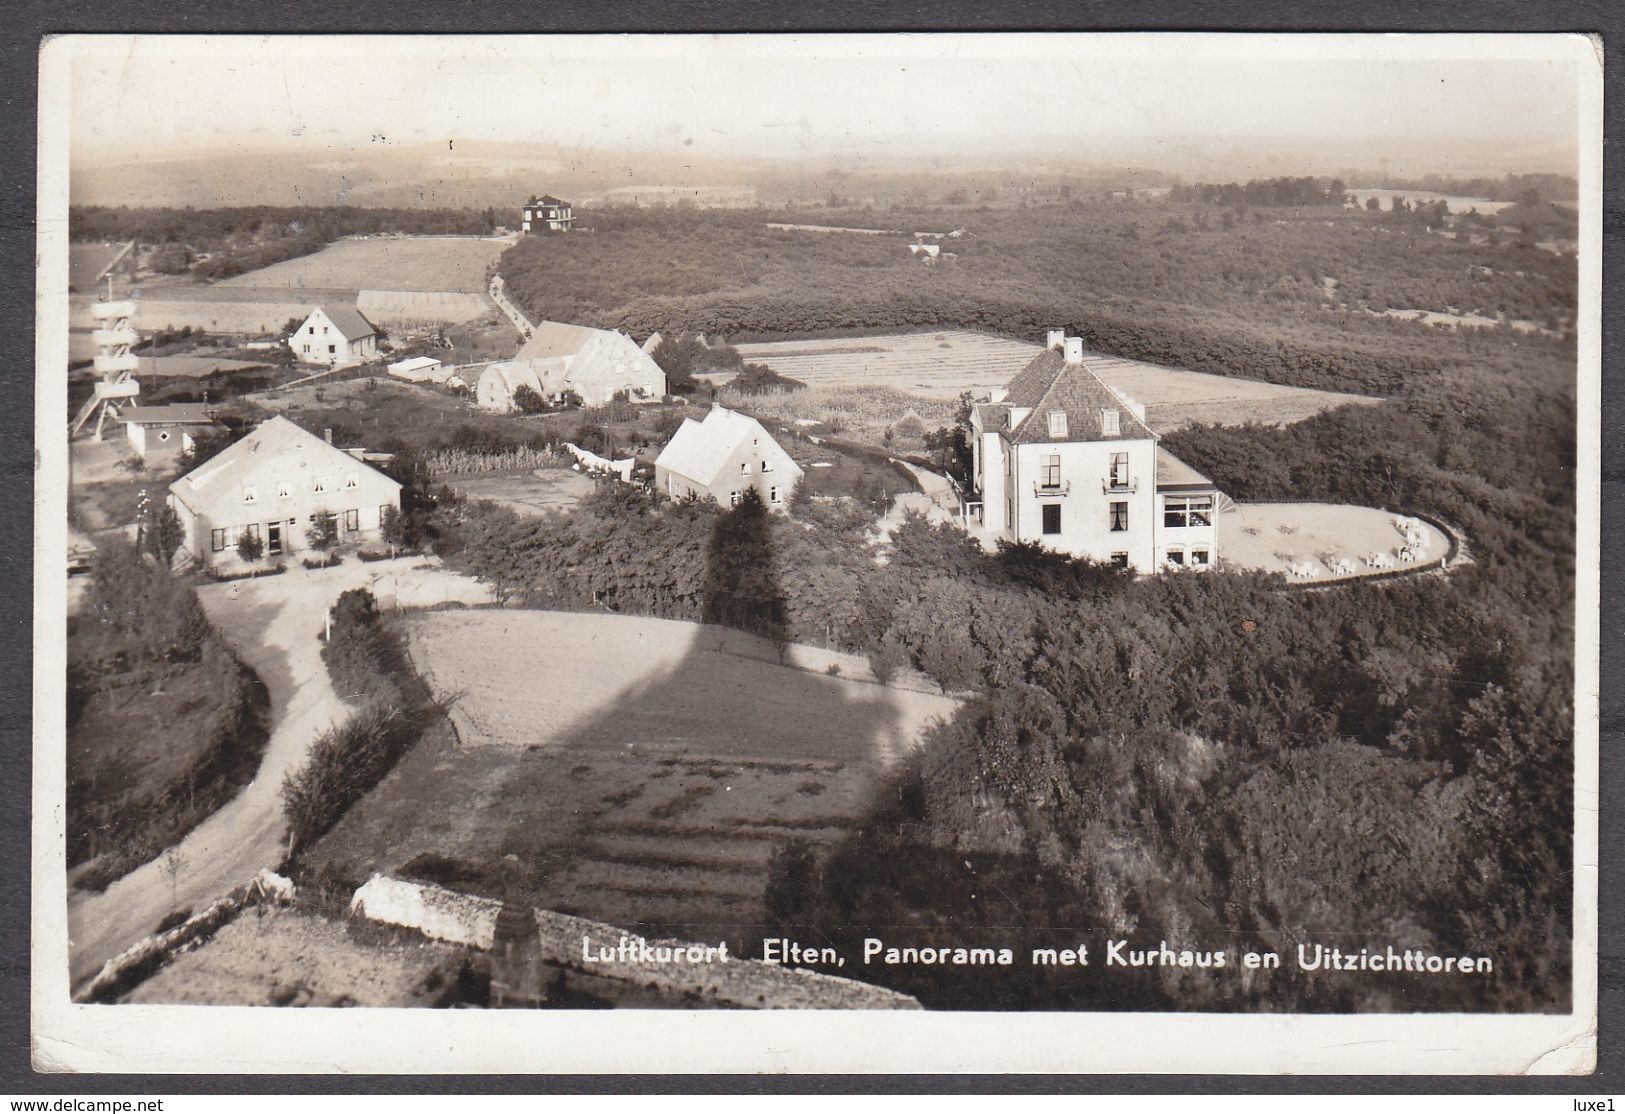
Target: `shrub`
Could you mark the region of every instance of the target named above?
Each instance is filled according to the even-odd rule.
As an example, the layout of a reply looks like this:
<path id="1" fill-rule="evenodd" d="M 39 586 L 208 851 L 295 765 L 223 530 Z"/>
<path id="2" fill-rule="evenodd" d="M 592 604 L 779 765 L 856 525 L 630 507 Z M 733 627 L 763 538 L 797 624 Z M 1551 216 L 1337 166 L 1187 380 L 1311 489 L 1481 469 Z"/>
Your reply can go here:
<path id="1" fill-rule="evenodd" d="M 237 554 L 243 560 L 251 562 L 259 560 L 262 556 L 264 551 L 264 542 L 257 531 L 245 528 L 237 539 Z"/>
<path id="2" fill-rule="evenodd" d="M 516 409 L 520 412 L 526 414 L 535 414 L 545 412 L 551 408 L 540 393 L 527 384 L 522 384 L 513 392 L 513 402 Z"/>

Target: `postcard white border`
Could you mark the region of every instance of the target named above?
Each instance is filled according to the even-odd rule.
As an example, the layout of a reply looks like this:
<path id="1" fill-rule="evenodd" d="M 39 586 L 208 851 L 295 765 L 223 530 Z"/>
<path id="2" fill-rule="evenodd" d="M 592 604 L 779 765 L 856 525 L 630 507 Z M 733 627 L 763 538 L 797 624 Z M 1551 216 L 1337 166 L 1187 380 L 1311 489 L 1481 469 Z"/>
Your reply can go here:
<path id="1" fill-rule="evenodd" d="M 66 290 L 70 63 L 75 54 L 137 51 L 139 36 L 65 36 L 44 45 L 40 67 L 37 325 L 32 1030 L 34 1065 L 44 1071 L 190 1073 L 498 1073 L 911 1072 L 1359 1074 L 1578 1074 L 1594 1070 L 1597 1008 L 1598 693 L 1601 365 L 1602 64 L 1600 43 L 1581 35 L 1137 34 L 922 34 L 735 36 L 374 37 L 368 51 L 474 50 L 624 59 L 627 53 L 777 56 L 803 55 L 1040 57 L 1064 47 L 1070 57 L 1339 58 L 1544 59 L 1575 67 L 1579 75 L 1580 243 L 1575 875 L 1572 1015 L 1360 1015 L 956 1013 L 643 1011 L 517 1012 L 102 1006 L 72 1005 L 68 992 L 64 795 L 67 448 L 65 379 L 43 370 L 65 366 L 68 325 Z M 361 37 L 322 35 L 301 45 L 342 58 Z M 199 36 L 189 46 L 215 52 L 247 37 Z"/>

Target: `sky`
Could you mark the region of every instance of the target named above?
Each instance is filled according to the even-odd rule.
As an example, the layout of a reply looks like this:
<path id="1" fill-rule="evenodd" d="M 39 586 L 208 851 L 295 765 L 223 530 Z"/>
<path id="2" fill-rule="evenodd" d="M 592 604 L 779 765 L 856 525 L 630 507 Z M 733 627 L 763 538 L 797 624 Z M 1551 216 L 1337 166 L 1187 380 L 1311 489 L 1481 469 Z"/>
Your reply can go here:
<path id="1" fill-rule="evenodd" d="M 531 141 L 594 148 L 668 150 L 722 157 L 872 156 L 942 151 L 1106 150 L 1168 138 L 1223 146 L 1262 138 L 1293 143 L 1493 142 L 1513 151 L 1550 149 L 1557 160 L 1571 159 L 1576 144 L 1578 73 L 1590 56 L 1586 41 L 1572 36 L 1023 35 L 439 37 L 71 36 L 53 45 L 71 58 L 70 135 L 74 163 L 212 152 L 223 148 L 327 151 L 466 140 Z"/>

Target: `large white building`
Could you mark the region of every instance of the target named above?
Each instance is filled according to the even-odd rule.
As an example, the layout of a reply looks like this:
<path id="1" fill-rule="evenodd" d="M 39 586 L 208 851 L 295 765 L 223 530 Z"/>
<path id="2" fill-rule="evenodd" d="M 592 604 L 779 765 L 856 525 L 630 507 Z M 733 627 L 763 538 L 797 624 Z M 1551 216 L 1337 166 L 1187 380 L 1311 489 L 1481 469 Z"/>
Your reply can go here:
<path id="1" fill-rule="evenodd" d="M 585 405 L 603 405 L 622 392 L 633 402 L 659 402 L 666 393 L 666 375 L 656 362 L 624 333 L 550 321 L 539 323 L 513 360 L 492 363 L 482 372 L 476 384 L 476 399 L 481 407 L 501 411 L 515 410 L 514 393 L 524 385 L 546 400 L 559 401 L 568 391 L 578 395 Z"/>
<path id="2" fill-rule="evenodd" d="M 170 485 L 168 501 L 182 522 L 184 549 L 200 564 L 213 565 L 234 557 L 239 539 L 245 531 L 260 537 L 265 557 L 272 558 L 310 548 L 306 533 L 330 523 L 339 544 L 377 538 L 385 508 L 400 508 L 401 484 L 359 460 L 358 453 L 339 449 L 278 415 Z"/>
<path id="3" fill-rule="evenodd" d="M 747 490 L 755 489 L 764 505 L 773 510 L 785 511 L 792 492 L 805 473 L 755 418 L 715 405 L 702 422 L 686 418 L 655 461 L 655 481 L 657 489 L 673 498 L 711 498 L 725 506 L 738 505 Z"/>
<path id="4" fill-rule="evenodd" d="M 1088 365 L 1080 341 L 1052 329 L 1047 348 L 1002 391 L 972 409 L 974 483 L 981 496 L 984 527 L 1014 542 L 1036 542 L 1063 553 L 1146 572 L 1172 567 L 1209 567 L 1218 559 L 1214 521 L 1219 495 L 1212 482 L 1158 446 L 1158 436 L 1146 423 L 1143 407 L 1109 387 Z"/>

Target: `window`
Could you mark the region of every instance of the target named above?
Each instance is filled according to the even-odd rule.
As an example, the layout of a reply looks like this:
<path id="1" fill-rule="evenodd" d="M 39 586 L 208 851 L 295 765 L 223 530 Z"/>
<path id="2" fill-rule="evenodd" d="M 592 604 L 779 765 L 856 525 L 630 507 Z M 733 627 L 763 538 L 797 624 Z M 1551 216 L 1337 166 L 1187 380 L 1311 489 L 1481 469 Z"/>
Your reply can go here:
<path id="1" fill-rule="evenodd" d="M 291 498 L 291 483 L 287 481 L 279 481 L 277 494 L 279 498 Z"/>
<path id="2" fill-rule="evenodd" d="M 346 476 L 345 487 L 348 490 L 354 489 L 358 487 L 358 477 L 353 473 Z"/>
<path id="3" fill-rule="evenodd" d="M 1111 454 L 1110 471 L 1110 483 L 1112 487 L 1127 487 L 1129 483 L 1129 455 L 1125 452 L 1116 452 Z"/>
<path id="4" fill-rule="evenodd" d="M 257 502 L 257 489 L 253 486 L 245 486 L 243 489 L 243 502 L 246 504 L 252 504 Z"/>
<path id="5" fill-rule="evenodd" d="M 223 551 L 226 546 L 227 531 L 221 528 L 211 529 L 211 550 L 216 553 Z"/>
<path id="6" fill-rule="evenodd" d="M 386 514 L 390 509 L 390 505 L 380 505 L 378 509 L 378 520 L 381 527 L 383 524 Z"/>
<path id="7" fill-rule="evenodd" d="M 1167 562 L 1176 566 L 1183 566 L 1185 563 L 1185 558 L 1183 550 L 1178 548 L 1170 548 L 1167 553 Z"/>
<path id="8" fill-rule="evenodd" d="M 1102 429 L 1105 436 L 1118 436 L 1120 432 L 1120 412 L 1115 409 L 1107 409 L 1102 411 Z"/>
<path id="9" fill-rule="evenodd" d="M 1051 411 L 1048 415 L 1048 431 L 1051 439 L 1062 439 L 1068 437 L 1068 423 L 1066 411 Z"/>
<path id="10" fill-rule="evenodd" d="M 158 432 L 158 440 L 161 442 L 167 442 L 170 438 L 170 432 L 166 430 Z"/>
<path id="11" fill-rule="evenodd" d="M 345 528 L 347 531 L 354 532 L 359 530 L 359 509 L 350 509 L 345 511 Z"/>
<path id="12" fill-rule="evenodd" d="M 260 535 L 260 525 L 257 523 L 251 523 L 244 529 L 250 536 L 257 539 Z"/>
<path id="13" fill-rule="evenodd" d="M 1174 528 L 1211 526 L 1212 518 L 1213 500 L 1211 496 L 1167 496 L 1164 503 L 1164 526 Z"/>
<path id="14" fill-rule="evenodd" d="M 1110 531 L 1115 532 L 1123 532 L 1128 530 L 1128 512 L 1129 504 L 1125 501 L 1115 501 L 1110 504 Z"/>
<path id="15" fill-rule="evenodd" d="M 328 345 L 328 354 L 336 354 L 336 345 Z"/>
<path id="16" fill-rule="evenodd" d="M 311 351 L 311 346 L 308 344 L 303 344 L 303 352 L 308 355 Z"/>
<path id="17" fill-rule="evenodd" d="M 1191 552 L 1191 560 L 1193 565 L 1200 566 L 1207 566 L 1210 562 L 1210 558 L 1209 551 L 1205 549 L 1193 549 Z"/>
<path id="18" fill-rule="evenodd" d="M 780 489 L 775 486 L 770 488 L 769 493 L 769 501 L 773 504 L 779 504 L 781 501 Z"/>
<path id="19" fill-rule="evenodd" d="M 1041 487 L 1047 489 L 1058 489 L 1061 485 L 1061 457 L 1057 454 L 1050 454 L 1041 457 Z"/>
<path id="20" fill-rule="evenodd" d="M 769 461 L 764 459 L 761 463 L 761 471 L 765 473 L 773 471 L 772 463 Z"/>
<path id="21" fill-rule="evenodd" d="M 325 336 L 329 331 L 328 326 L 322 326 L 322 332 Z"/>
<path id="22" fill-rule="evenodd" d="M 1061 533 L 1061 504 L 1052 502 L 1041 506 L 1042 516 L 1042 532 L 1046 535 L 1057 535 Z"/>
<path id="23" fill-rule="evenodd" d="M 1125 551 L 1117 551 L 1110 554 L 1110 562 L 1113 568 L 1127 568 L 1129 565 L 1129 554 Z"/>
<path id="24" fill-rule="evenodd" d="M 739 491 L 735 491 L 731 493 L 730 500 L 730 506 L 738 506 L 741 504 L 743 497 L 743 493 Z"/>
<path id="25" fill-rule="evenodd" d="M 313 481 L 313 492 L 317 494 L 325 493 L 327 489 L 327 482 L 325 477 L 316 477 Z"/>

